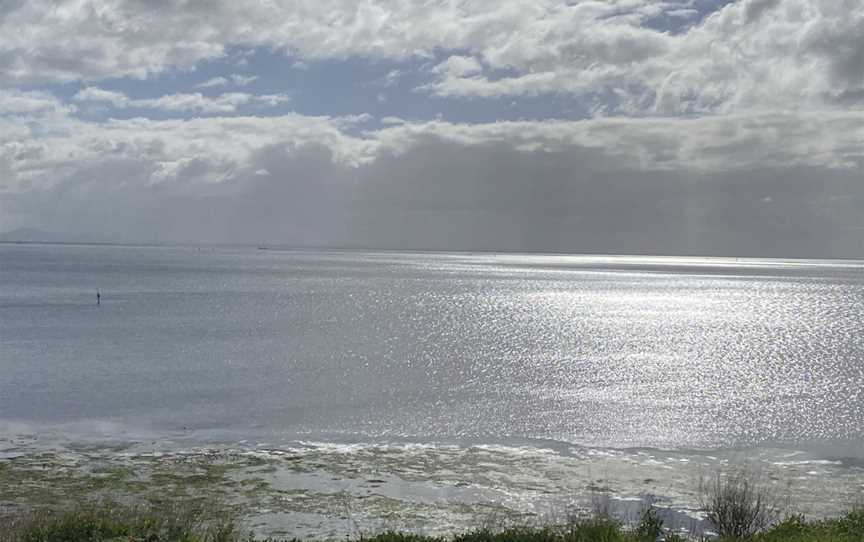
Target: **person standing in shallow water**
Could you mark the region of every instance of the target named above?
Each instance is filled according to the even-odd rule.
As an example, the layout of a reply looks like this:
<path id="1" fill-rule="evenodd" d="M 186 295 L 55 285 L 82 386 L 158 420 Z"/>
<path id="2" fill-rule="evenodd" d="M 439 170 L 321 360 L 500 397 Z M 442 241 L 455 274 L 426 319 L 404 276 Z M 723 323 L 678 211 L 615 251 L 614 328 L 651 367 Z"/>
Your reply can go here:
<path id="1" fill-rule="evenodd" d="M 99 291 L 98 290 L 96 294 L 97 300 L 97 305 L 101 305 L 101 295 Z"/>

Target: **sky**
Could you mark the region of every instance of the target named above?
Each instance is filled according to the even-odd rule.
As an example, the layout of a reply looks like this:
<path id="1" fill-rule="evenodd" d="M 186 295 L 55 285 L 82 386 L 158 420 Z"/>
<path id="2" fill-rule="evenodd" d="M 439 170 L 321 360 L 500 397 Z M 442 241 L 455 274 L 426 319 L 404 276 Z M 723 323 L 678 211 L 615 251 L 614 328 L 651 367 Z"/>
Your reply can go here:
<path id="1" fill-rule="evenodd" d="M 272 244 L 302 246 L 641 254 L 864 258 L 864 2 L 849 0 L 0 0 L 0 232 L 28 226 L 66 235 L 123 242 Z"/>

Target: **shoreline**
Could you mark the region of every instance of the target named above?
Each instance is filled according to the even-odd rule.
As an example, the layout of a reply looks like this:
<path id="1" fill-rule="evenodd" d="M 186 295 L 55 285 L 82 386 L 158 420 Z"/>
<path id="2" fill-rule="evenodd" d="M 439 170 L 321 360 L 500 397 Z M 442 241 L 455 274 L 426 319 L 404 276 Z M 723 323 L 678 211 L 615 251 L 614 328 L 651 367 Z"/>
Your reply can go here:
<path id="1" fill-rule="evenodd" d="M 798 265 L 810 265 L 818 267 L 864 267 L 864 258 L 832 258 L 828 257 L 806 258 L 796 256 L 689 254 L 564 252 L 505 250 L 455 250 L 414 248 L 410 249 L 387 248 L 307 246 L 292 246 L 275 244 L 235 243 L 187 243 L 121 242 L 31 241 L 0 240 L 0 246 L 56 246 L 122 248 L 187 249 L 247 249 L 251 253 L 272 251 L 282 253 L 295 253 L 348 254 L 426 256 L 449 256 L 465 258 L 475 257 L 500 259 L 525 257 L 537 259 L 578 260 L 620 261 L 635 260 L 634 265 L 645 265 L 637 260 L 679 262 L 695 266 L 713 263 L 734 264 L 762 264 L 767 266 Z"/>
<path id="2" fill-rule="evenodd" d="M 829 518 L 864 501 L 864 468 L 844 465 L 790 451 L 773 451 L 774 466 L 763 457 L 755 460 L 732 453 L 696 456 L 682 452 L 593 450 L 567 455 L 543 448 L 483 446 L 460 447 L 413 443 L 404 445 L 311 443 L 304 447 L 269 449 L 211 447 L 185 450 L 136 451 L 121 447 L 107 448 L 81 446 L 77 449 L 33 451 L 10 457 L 8 449 L 0 459 L 0 504 L 19 508 L 53 506 L 102 498 L 148 501 L 157 497 L 184 501 L 202 495 L 212 496 L 240 511 L 242 518 L 261 536 L 306 536 L 312 533 L 329 533 L 344 539 L 344 520 L 337 519 L 345 506 L 353 507 L 354 522 L 372 532 L 384 524 L 397 530 L 449 536 L 464 532 L 485 521 L 517 525 L 553 523 L 569 510 L 590 510 L 599 498 L 616 510 L 623 521 L 637 513 L 646 499 L 654 500 L 669 525 L 680 531 L 704 529 L 704 515 L 699 511 L 697 488 L 700 475 L 745 464 L 763 469 L 764 481 L 790 506 L 786 512 L 814 519 Z"/>
<path id="3" fill-rule="evenodd" d="M 638 502 L 615 501 L 598 492 L 588 505 L 572 504 L 554 515 L 508 514 L 488 503 L 473 505 L 474 514 L 459 524 L 453 524 L 453 517 L 428 517 L 424 525 L 408 525 L 384 505 L 369 515 L 360 499 L 344 494 L 332 495 L 326 514 L 328 522 L 307 522 L 312 513 L 301 511 L 281 512 L 268 509 L 248 496 L 259 487 L 248 479 L 232 479 L 225 465 L 211 460 L 200 473 L 201 464 L 182 464 L 186 474 L 173 473 L 169 493 L 164 473 L 158 488 L 149 480 L 137 480 L 149 489 L 149 493 L 120 490 L 118 473 L 105 469 L 91 471 L 95 482 L 84 495 L 70 495 L 56 485 L 58 471 L 41 463 L 42 472 L 52 484 L 43 484 L 44 495 L 37 501 L 25 504 L 0 498 L 0 542 L 120 542 L 235 542 L 320 541 L 329 540 L 398 542 L 679 542 L 712 540 L 782 542 L 857 542 L 864 539 L 864 509 L 861 502 L 835 509 L 830 516 L 815 518 L 782 506 L 780 498 L 764 479 L 740 469 L 716 474 L 714 485 L 700 486 L 700 521 L 681 522 L 672 508 L 649 496 Z M 724 517 L 725 506 L 742 506 L 758 515 L 748 520 L 738 516 Z M 223 492 L 226 481 L 245 490 L 245 502 L 231 498 Z M 8 486 L 2 478 L 5 468 L 0 462 L 0 488 Z M 738 490 L 750 487 L 755 491 L 744 496 Z M 257 463 L 253 466 L 266 471 L 267 463 Z"/>

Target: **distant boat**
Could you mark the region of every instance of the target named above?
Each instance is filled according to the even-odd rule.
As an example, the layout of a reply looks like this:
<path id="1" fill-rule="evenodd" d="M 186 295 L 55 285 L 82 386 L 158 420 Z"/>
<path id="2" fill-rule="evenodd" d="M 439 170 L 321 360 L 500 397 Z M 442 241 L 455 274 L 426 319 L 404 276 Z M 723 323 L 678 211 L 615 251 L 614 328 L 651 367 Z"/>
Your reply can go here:
<path id="1" fill-rule="evenodd" d="M 268 247 L 263 245 L 260 245 L 256 248 L 259 250 L 266 250 L 270 249 Z"/>

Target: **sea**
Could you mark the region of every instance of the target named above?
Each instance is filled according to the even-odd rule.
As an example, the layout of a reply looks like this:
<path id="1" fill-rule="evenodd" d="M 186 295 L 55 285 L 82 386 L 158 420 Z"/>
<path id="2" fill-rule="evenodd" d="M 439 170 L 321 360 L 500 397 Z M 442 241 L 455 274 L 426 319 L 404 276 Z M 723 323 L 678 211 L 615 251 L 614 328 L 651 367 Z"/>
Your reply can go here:
<path id="1" fill-rule="evenodd" d="M 864 261 L 289 250 L 254 247 L 167 247 L 5 244 L 0 245 L 0 479 L 15 475 L 0 492 L 0 506 L 15 506 L 35 496 L 23 490 L 39 481 L 34 464 L 61 469 L 65 477 L 49 483 L 49 492 L 72 495 L 99 472 L 132 472 L 124 490 L 153 487 L 170 478 L 175 483 L 215 463 L 225 466 L 219 492 L 242 508 L 251 527 L 261 533 L 336 538 L 394 528 L 439 535 L 480 526 L 569 520 L 593 505 L 630 517 L 648 502 L 664 508 L 668 523 L 691 531 L 704 528 L 699 495 L 706 481 L 739 469 L 767 484 L 783 511 L 820 517 L 838 514 L 864 500 Z"/>

